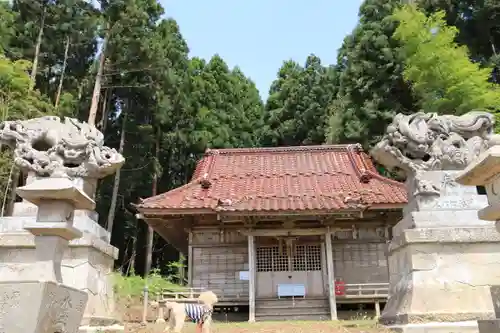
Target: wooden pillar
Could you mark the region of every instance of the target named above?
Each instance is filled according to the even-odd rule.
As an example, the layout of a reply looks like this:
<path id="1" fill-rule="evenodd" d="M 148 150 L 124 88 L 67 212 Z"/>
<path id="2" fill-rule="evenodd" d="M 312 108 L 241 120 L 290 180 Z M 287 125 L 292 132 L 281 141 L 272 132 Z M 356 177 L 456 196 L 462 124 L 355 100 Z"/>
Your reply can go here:
<path id="1" fill-rule="evenodd" d="M 337 313 L 336 302 L 335 287 L 334 285 L 335 281 L 334 270 L 333 257 L 332 238 L 332 234 L 329 229 L 325 236 L 326 254 L 327 272 L 328 280 L 329 302 L 330 308 L 331 320 L 338 320 Z"/>
<path id="2" fill-rule="evenodd" d="M 248 255 L 249 287 L 249 322 L 255 322 L 255 287 L 256 271 L 255 241 L 253 235 L 248 235 Z"/>
<path id="3" fill-rule="evenodd" d="M 188 285 L 191 289 L 193 286 L 193 246 L 192 248 L 193 235 L 192 231 L 189 231 L 188 244 Z"/>
<path id="4" fill-rule="evenodd" d="M 375 307 L 376 317 L 377 319 L 380 318 L 381 313 L 380 308 L 380 302 L 381 301 L 377 300 L 375 302 Z"/>

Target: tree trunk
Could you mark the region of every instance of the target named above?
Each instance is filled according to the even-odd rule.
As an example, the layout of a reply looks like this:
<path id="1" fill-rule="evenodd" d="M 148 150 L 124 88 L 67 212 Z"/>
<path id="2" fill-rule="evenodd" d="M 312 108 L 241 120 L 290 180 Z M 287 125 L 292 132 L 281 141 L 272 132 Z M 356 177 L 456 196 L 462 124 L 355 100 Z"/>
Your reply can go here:
<path id="1" fill-rule="evenodd" d="M 160 153 L 161 133 L 159 126 L 156 130 L 155 149 L 155 168 L 152 181 L 152 196 L 157 195 L 157 189 L 159 177 L 159 172 L 158 163 Z M 151 268 L 152 260 L 153 244 L 154 232 L 151 226 L 148 225 L 147 240 L 146 256 L 145 267 L 145 276 L 149 275 L 150 270 Z"/>
<path id="2" fill-rule="evenodd" d="M 126 276 L 127 276 L 133 271 L 135 266 L 136 252 L 137 234 L 136 232 L 132 240 L 132 252 L 130 258 L 129 264 L 126 271 Z"/>
<path id="3" fill-rule="evenodd" d="M 48 5 L 44 4 L 43 7 L 40 24 L 39 31 L 35 48 L 35 52 L 33 61 L 32 65 L 32 69 L 30 77 L 30 90 L 34 88 L 35 87 L 37 71 L 38 67 L 38 60 L 42 41 L 43 37 L 45 21 L 47 6 Z"/>
<path id="4" fill-rule="evenodd" d="M 108 121 L 108 115 L 112 98 L 112 92 L 110 89 L 106 89 L 103 104 L 102 111 L 102 115 L 100 123 L 100 131 L 104 134 L 106 130 Z"/>
<path id="5" fill-rule="evenodd" d="M 55 107 L 57 111 L 58 107 L 60 100 L 63 84 L 64 77 L 67 64 L 68 55 L 70 43 L 70 39 L 68 35 L 66 38 L 66 43 L 64 57 L 62 69 L 61 73 L 57 92 L 55 102 Z"/>
<path id="6" fill-rule="evenodd" d="M 21 174 L 19 169 L 17 166 L 13 165 L 13 171 L 10 186 L 11 186 L 10 195 L 8 198 L 8 201 L 5 212 L 6 216 L 12 216 L 15 200 L 16 202 L 16 190 L 19 184 Z"/>
<path id="7" fill-rule="evenodd" d="M 1 217 L 6 216 L 6 210 L 9 197 L 10 194 L 11 184 L 13 177 L 15 166 L 12 161 L 11 167 L 7 181 L 7 184 L 4 191 L 3 196 L 2 205 L 0 215 Z"/>
<path id="8" fill-rule="evenodd" d="M 120 168 L 116 171 L 115 175 L 113 188 L 111 202 L 110 207 L 108 212 L 107 223 L 106 222 L 107 227 L 107 231 L 111 234 L 113 229 L 113 225 L 115 216 L 117 200 L 120 181 L 120 173 L 121 175 Z M 122 122 L 122 126 L 120 135 L 119 152 L 121 154 L 123 154 L 124 146 L 125 145 L 126 131 L 127 115 L 129 111 L 127 107 L 124 111 Z"/>
<path id="9" fill-rule="evenodd" d="M 89 112 L 88 122 L 91 126 L 95 126 L 95 122 L 97 115 L 98 108 L 100 95 L 102 76 L 105 63 L 105 58 L 106 46 L 108 37 L 106 36 L 104 40 L 101 52 L 99 59 L 99 63 L 95 81 L 91 104 Z"/>

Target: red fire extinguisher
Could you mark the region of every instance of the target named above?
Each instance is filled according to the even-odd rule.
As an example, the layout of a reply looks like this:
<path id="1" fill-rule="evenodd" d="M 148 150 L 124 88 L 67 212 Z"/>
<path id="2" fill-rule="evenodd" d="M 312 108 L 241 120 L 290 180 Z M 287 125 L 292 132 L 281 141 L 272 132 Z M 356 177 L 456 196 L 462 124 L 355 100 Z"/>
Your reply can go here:
<path id="1" fill-rule="evenodd" d="M 345 284 L 343 280 L 341 279 L 336 279 L 334 284 L 335 288 L 335 295 L 338 296 L 344 296 L 345 294 Z"/>

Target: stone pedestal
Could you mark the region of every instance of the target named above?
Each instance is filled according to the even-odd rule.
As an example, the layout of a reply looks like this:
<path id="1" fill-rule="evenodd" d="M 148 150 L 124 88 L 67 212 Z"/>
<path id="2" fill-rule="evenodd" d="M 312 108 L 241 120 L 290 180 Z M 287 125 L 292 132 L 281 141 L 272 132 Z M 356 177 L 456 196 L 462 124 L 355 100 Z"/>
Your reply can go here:
<path id="1" fill-rule="evenodd" d="M 0 222 L 0 278 L 8 277 L 23 281 L 29 267 L 50 265 L 47 259 L 40 256 L 38 243 L 43 242 L 51 244 L 55 247 L 52 254 L 57 264 L 51 263 L 57 280 L 63 280 L 91 297 L 85 310 L 85 318 L 82 324 L 95 323 L 113 323 L 113 301 L 112 286 L 109 280 L 113 267 L 113 261 L 117 256 L 117 250 L 109 244 L 109 234 L 97 224 L 97 216 L 94 212 L 94 196 L 98 179 L 114 174 L 123 164 L 125 160 L 116 150 L 105 146 L 103 134 L 94 126 L 69 117 L 45 116 L 26 120 L 3 121 L 0 125 L 0 143 L 13 148 L 14 164 L 24 173 L 28 175 L 27 185 L 18 189 L 18 194 L 26 200 L 14 206 L 14 216 L 8 218 L 4 217 Z M 59 251 L 62 245 L 60 240 L 39 241 L 38 236 L 45 237 L 49 235 L 73 240 L 70 251 Z M 79 232 L 78 236 L 68 238 L 70 230 Z M 71 227 L 62 225 L 60 221 L 71 221 Z M 49 333 L 71 331 L 55 329 Z M 58 211 L 59 217 L 50 215 Z M 69 203 L 73 203 L 75 207 L 70 207 Z M 39 225 L 42 220 L 45 226 Z M 28 229 L 31 234 L 23 230 Z"/>
<path id="2" fill-rule="evenodd" d="M 89 297 L 82 322 L 82 326 L 94 325 L 105 326 L 116 324 L 113 287 L 112 280 L 112 274 L 114 267 L 114 261 L 118 256 L 118 249 L 109 244 L 110 234 L 97 223 L 98 216 L 96 212 L 90 209 L 79 209 L 74 211 L 74 221 L 73 226 L 82 232 L 81 237 L 70 241 L 68 250 L 64 252 L 61 269 L 63 282 L 75 288 L 88 292 Z M 38 211 L 38 207 L 26 200 L 15 204 L 13 216 L 0 218 L 0 267 L 16 267 L 20 264 L 26 264 L 35 262 L 35 241 L 33 235 L 24 228 L 35 222 Z M 72 181 L 73 185 L 91 198 L 94 194 L 96 180 L 85 180 L 76 178 Z M 28 185 L 40 178 L 30 175 L 27 180 Z M 14 280 L 16 273 L 11 273 Z"/>
<path id="3" fill-rule="evenodd" d="M 87 297 L 85 292 L 50 281 L 33 281 L 3 282 L 0 282 L 0 304 L 2 308 L 2 313 L 0 313 L 0 332 L 17 333 L 45 333 L 62 332 L 73 333 L 77 332 L 81 320 Z"/>
<path id="4" fill-rule="evenodd" d="M 65 285 L 62 278 L 61 267 L 62 258 L 70 240 L 81 236 L 81 232 L 73 227 L 74 209 L 92 209 L 95 202 L 76 188 L 68 178 L 47 178 L 17 189 L 17 193 L 22 197 L 34 203 L 39 207 L 35 221 L 24 226 L 33 235 L 35 244 L 35 253 L 34 260 L 29 263 L 3 266 L 1 270 L 0 281 L 0 332 L 17 333 L 52 333 L 57 332 L 76 333 L 80 325 L 88 297 L 87 292 Z"/>
<path id="5" fill-rule="evenodd" d="M 490 293 L 490 285 L 500 285 L 500 236 L 490 222 L 480 220 L 477 215 L 478 210 L 487 204 L 487 196 L 478 194 L 475 186 L 463 186 L 454 181 L 457 171 L 426 171 L 418 174 L 418 178 L 408 178 L 409 202 L 404 211 L 404 217 L 393 229 L 393 238 L 389 247 L 390 288 L 388 301 L 380 319 L 382 323 L 397 331 L 404 332 L 448 333 L 453 332 L 478 332 L 477 320 L 495 319 L 495 309 Z"/>
<path id="6" fill-rule="evenodd" d="M 495 229 L 494 233 L 499 236 L 500 232 L 500 146 L 493 146 L 482 154 L 457 177 L 457 181 L 466 185 L 480 185 L 485 187 L 487 193 L 488 201 L 486 206 L 477 213 L 479 217 L 495 225 Z M 491 298 L 493 302 L 495 311 L 495 319 L 483 320 L 478 320 L 479 333 L 496 333 L 500 332 L 500 286 L 490 286 Z M 500 253 L 500 246 L 496 246 L 495 252 Z M 492 267 L 492 274 L 494 268 Z"/>

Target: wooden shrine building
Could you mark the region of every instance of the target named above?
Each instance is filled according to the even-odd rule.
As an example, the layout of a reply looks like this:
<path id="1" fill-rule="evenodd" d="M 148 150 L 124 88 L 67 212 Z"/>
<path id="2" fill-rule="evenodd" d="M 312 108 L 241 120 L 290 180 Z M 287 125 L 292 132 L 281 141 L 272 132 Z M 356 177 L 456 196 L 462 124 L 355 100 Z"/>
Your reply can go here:
<path id="1" fill-rule="evenodd" d="M 388 273 L 386 250 L 391 228 L 402 216 L 402 208 L 408 200 L 403 184 L 380 176 L 367 155 L 359 145 L 324 145 L 295 147 L 208 150 L 198 164 L 191 181 L 186 185 L 157 196 L 146 199 L 137 207 L 141 218 L 170 243 L 188 257 L 188 280 L 191 287 L 208 289 L 217 293 L 222 304 L 249 308 L 249 321 L 286 318 L 307 319 L 337 319 L 337 304 L 350 303 L 372 303 L 378 307 L 387 299 Z"/>

